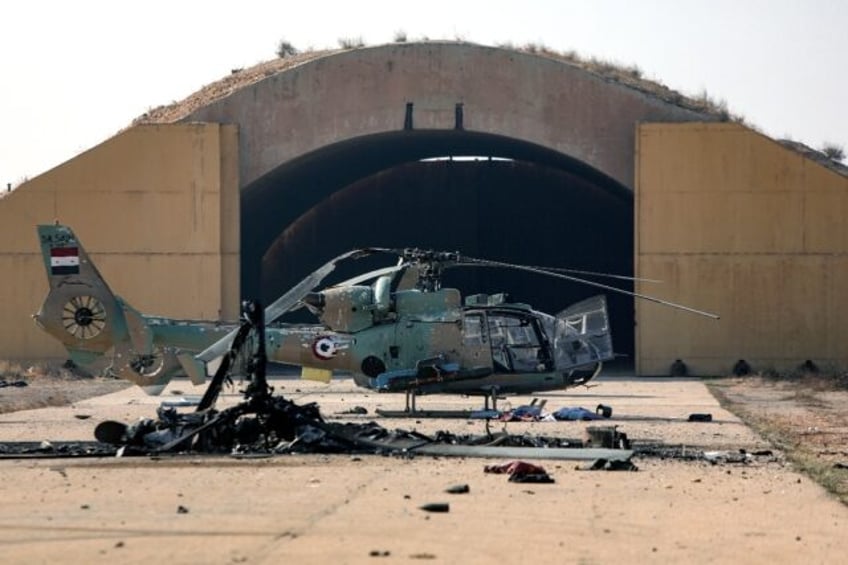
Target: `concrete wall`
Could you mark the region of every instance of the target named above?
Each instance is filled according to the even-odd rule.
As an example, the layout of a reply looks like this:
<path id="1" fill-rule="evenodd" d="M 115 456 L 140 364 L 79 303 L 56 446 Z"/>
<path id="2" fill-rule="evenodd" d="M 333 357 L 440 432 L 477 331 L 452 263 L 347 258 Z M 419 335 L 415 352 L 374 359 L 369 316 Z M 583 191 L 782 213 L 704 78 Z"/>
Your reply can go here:
<path id="1" fill-rule="evenodd" d="M 71 226 L 112 288 L 142 312 L 178 317 L 217 319 L 220 315 L 233 320 L 239 315 L 239 208 L 237 148 L 237 127 L 214 124 L 181 125 L 141 126 L 129 129 L 23 185 L 0 201 L 0 269 L 4 274 L 0 292 L 5 323 L 0 326 L 0 359 L 62 358 L 64 349 L 35 326 L 30 315 L 36 312 L 48 288 L 34 226 L 58 220 Z"/>
<path id="2" fill-rule="evenodd" d="M 564 61 L 544 56 L 464 43 L 429 42 L 387 45 L 339 52 L 298 65 L 242 89 L 187 116 L 184 120 L 240 124 L 240 175 L 243 188 L 285 162 L 328 145 L 366 135 L 403 130 L 406 104 L 413 103 L 413 129 L 454 129 L 456 104 L 463 103 L 463 123 L 465 130 L 501 135 L 542 145 L 585 162 L 632 189 L 633 181 L 634 126 L 640 121 L 663 122 L 709 120 L 708 116 L 684 109 L 597 76 Z"/>
<path id="3" fill-rule="evenodd" d="M 635 276 L 662 279 L 663 285 L 639 284 L 639 291 L 718 313 L 723 317 L 717 322 L 641 301 L 636 304 L 636 342 L 639 374 L 668 374 L 670 363 L 680 357 L 695 374 L 728 374 L 736 360 L 745 359 L 756 369 L 792 370 L 808 358 L 825 369 L 848 363 L 848 210 L 848 179 L 749 129 L 733 124 L 642 124 L 637 131 Z"/>

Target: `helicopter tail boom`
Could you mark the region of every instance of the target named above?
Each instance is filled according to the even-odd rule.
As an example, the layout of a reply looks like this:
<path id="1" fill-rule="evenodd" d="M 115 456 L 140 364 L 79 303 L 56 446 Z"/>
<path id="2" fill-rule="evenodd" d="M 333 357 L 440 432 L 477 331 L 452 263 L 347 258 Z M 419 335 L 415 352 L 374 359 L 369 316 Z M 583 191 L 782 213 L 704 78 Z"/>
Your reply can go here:
<path id="1" fill-rule="evenodd" d="M 145 317 L 112 292 L 72 230 L 66 226 L 57 224 L 37 226 L 42 255 L 49 285 L 49 291 L 39 311 L 33 316 L 37 325 L 62 343 L 73 362 L 97 370 L 107 370 L 142 387 L 148 394 L 158 394 L 180 367 L 174 351 L 154 345 L 154 333 Z"/>

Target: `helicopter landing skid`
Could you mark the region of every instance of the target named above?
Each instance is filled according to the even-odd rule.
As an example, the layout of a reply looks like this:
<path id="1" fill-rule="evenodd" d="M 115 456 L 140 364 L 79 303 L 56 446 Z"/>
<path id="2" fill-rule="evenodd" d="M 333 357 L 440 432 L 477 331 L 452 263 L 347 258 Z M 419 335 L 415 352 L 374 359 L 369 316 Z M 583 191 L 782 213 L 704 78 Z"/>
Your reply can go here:
<path id="1" fill-rule="evenodd" d="M 395 410 L 385 410 L 378 408 L 375 411 L 379 416 L 395 418 L 447 418 L 468 419 L 481 412 L 478 410 L 418 410 L 416 403 L 418 392 L 414 389 L 407 389 L 405 392 L 405 407 L 403 411 Z M 482 409 L 482 413 L 497 413 L 497 401 L 500 398 L 497 387 L 492 387 L 484 397 L 484 405 Z"/>

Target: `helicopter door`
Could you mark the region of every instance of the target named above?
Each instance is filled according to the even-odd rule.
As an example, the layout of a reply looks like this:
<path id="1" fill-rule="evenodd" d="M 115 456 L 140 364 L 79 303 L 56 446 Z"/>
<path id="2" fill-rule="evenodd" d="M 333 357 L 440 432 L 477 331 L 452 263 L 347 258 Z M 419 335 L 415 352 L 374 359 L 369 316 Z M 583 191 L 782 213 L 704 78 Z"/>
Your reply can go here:
<path id="1" fill-rule="evenodd" d="M 565 371 L 582 366 L 613 359 L 614 357 L 605 296 L 599 295 L 573 305 L 556 315 L 556 328 L 554 344 L 555 354 L 555 366 L 558 371 Z"/>
<path id="2" fill-rule="evenodd" d="M 491 368 L 492 364 L 490 350 L 484 316 L 482 312 L 467 313 L 463 317 L 463 329 L 462 334 L 463 340 L 462 365 L 468 367 L 486 367 Z"/>
<path id="3" fill-rule="evenodd" d="M 522 373 L 546 371 L 546 364 L 544 360 L 550 357 L 543 349 L 534 319 L 530 315 L 512 313 L 490 312 L 488 316 L 488 327 L 493 365 L 497 371 Z"/>

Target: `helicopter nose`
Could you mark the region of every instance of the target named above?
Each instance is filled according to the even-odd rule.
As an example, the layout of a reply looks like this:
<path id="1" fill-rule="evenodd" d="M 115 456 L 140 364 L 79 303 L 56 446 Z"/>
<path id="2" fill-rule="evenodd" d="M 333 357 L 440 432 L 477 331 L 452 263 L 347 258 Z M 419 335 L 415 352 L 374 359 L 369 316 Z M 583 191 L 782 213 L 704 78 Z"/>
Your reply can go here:
<path id="1" fill-rule="evenodd" d="M 321 310 L 325 305 L 325 299 L 323 293 L 319 292 L 309 292 L 302 300 L 310 309 Z"/>

